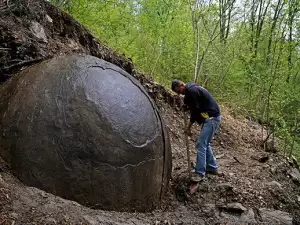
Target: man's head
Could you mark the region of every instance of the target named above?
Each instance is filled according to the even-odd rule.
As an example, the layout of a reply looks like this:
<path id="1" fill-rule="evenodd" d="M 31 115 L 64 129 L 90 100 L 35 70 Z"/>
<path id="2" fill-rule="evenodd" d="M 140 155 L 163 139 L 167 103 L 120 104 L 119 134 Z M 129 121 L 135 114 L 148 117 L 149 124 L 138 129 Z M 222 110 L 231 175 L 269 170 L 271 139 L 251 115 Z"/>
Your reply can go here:
<path id="1" fill-rule="evenodd" d="M 185 83 L 179 80 L 173 80 L 172 82 L 171 89 L 172 87 L 172 91 L 177 92 L 175 93 L 180 94 L 184 95 L 185 91 Z"/>

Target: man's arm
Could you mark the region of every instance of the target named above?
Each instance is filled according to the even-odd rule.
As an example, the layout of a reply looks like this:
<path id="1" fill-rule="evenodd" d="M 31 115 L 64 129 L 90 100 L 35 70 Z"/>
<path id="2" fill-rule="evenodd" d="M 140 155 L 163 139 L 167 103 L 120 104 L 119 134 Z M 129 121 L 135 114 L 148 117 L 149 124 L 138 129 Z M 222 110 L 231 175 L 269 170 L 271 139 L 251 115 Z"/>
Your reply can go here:
<path id="1" fill-rule="evenodd" d="M 196 121 L 198 116 L 199 116 L 197 112 L 199 107 L 198 104 L 198 94 L 199 96 L 198 90 L 194 88 L 189 88 L 185 95 L 184 102 L 184 104 L 189 108 L 191 113 L 190 122 L 190 128 L 195 121 Z"/>
<path id="2" fill-rule="evenodd" d="M 187 134 L 190 136 L 192 135 L 191 130 L 192 125 L 193 125 L 196 120 L 196 115 L 194 111 L 187 107 L 185 107 L 185 111 L 186 110 L 190 109 L 191 114 L 189 123 L 187 127 L 184 129 L 186 129 L 185 132 Z"/>

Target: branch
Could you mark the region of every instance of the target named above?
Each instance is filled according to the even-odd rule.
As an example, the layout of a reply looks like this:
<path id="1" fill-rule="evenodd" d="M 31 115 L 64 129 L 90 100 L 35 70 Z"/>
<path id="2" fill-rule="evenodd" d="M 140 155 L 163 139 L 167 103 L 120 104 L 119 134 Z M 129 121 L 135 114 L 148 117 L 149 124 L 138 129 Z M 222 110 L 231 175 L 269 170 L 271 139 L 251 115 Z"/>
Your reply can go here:
<path id="1" fill-rule="evenodd" d="M 0 52 L 1 50 L 6 51 L 10 50 L 10 48 L 6 48 L 0 47 Z"/>

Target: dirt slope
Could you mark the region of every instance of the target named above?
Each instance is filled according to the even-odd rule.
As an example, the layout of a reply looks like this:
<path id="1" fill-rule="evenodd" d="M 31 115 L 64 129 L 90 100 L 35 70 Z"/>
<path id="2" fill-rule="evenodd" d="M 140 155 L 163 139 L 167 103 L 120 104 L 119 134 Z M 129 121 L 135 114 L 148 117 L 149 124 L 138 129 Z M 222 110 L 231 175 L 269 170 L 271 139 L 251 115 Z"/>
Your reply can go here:
<path id="1" fill-rule="evenodd" d="M 24 67 L 55 55 L 74 52 L 89 54 L 102 58 L 119 66 L 137 78 L 143 85 L 156 102 L 162 113 L 168 127 L 171 139 L 173 158 L 173 169 L 170 187 L 162 205 L 154 212 L 145 214 L 137 213 L 123 213 L 89 209 L 78 204 L 44 192 L 35 188 L 25 186 L 10 174 L 5 162 L 0 161 L 0 224 L 293 224 L 300 224 L 300 181 L 297 177 L 297 170 L 283 158 L 273 153 L 266 153 L 259 146 L 260 125 L 242 118 L 234 117 L 234 113 L 222 106 L 223 120 L 218 135 L 213 142 L 214 151 L 221 169 L 224 173 L 223 177 L 208 176 L 206 180 L 201 184 L 198 192 L 191 197 L 186 190 L 187 175 L 186 154 L 182 131 L 183 125 L 182 115 L 178 110 L 178 98 L 174 97 L 170 92 L 135 69 L 130 61 L 97 41 L 78 23 L 69 16 L 47 3 L 34 0 L 21 0 L 0 4 L 0 78 L 3 83 Z M 193 161 L 195 157 L 194 147 L 196 136 L 199 132 L 200 126 L 194 126 L 194 135 L 189 142 Z M 263 156 L 266 162 L 259 161 Z"/>

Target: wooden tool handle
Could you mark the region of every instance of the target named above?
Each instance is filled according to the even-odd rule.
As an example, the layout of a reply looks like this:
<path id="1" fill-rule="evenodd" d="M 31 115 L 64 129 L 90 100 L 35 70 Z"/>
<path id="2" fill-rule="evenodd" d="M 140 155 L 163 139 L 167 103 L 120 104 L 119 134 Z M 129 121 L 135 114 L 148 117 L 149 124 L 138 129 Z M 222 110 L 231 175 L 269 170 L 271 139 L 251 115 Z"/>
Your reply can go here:
<path id="1" fill-rule="evenodd" d="M 188 138 L 188 134 L 187 136 L 186 132 L 184 132 L 185 138 L 185 142 L 187 154 L 188 171 L 189 179 L 191 179 L 191 170 L 190 155 L 189 147 Z M 186 131 L 188 126 L 187 121 L 187 116 L 185 111 L 183 110 L 184 123 L 185 131 Z"/>

